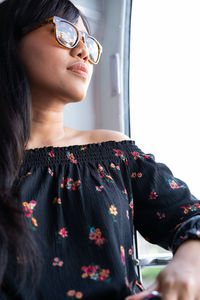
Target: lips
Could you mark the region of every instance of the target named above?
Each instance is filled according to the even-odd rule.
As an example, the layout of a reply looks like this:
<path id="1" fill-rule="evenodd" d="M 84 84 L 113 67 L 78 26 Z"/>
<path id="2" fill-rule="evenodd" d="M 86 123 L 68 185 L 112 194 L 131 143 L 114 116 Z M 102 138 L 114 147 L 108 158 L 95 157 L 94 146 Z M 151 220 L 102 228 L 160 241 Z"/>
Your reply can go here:
<path id="1" fill-rule="evenodd" d="M 88 70 L 85 64 L 83 63 L 75 63 L 68 68 L 66 69 L 85 77 L 89 76 L 88 75 Z"/>

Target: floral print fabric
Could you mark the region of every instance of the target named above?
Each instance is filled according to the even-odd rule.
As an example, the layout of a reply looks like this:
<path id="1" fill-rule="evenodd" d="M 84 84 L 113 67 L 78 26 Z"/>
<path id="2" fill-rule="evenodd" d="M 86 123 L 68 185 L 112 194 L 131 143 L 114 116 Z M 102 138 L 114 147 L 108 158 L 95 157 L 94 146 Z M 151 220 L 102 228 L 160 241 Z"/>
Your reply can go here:
<path id="1" fill-rule="evenodd" d="M 135 251 L 133 241 L 135 228 L 148 240 L 174 252 L 185 239 L 192 238 L 200 238 L 200 201 L 193 196 L 185 183 L 175 177 L 165 164 L 156 163 L 153 155 L 145 154 L 138 148 L 133 140 L 125 140 L 120 142 L 111 141 L 93 144 L 71 146 L 67 147 L 48 147 L 26 150 L 24 160 L 15 184 L 21 188 L 23 211 L 44 257 L 44 263 L 41 283 L 31 298 L 26 290 L 22 294 L 15 296 L 12 284 L 12 274 L 8 274 L 5 282 L 13 294 L 9 299 L 2 286 L 2 299 L 39 300 L 62 300 L 73 299 L 96 300 L 109 299 L 122 300 L 127 296 L 141 290 L 142 286 L 137 277 L 134 260 Z"/>

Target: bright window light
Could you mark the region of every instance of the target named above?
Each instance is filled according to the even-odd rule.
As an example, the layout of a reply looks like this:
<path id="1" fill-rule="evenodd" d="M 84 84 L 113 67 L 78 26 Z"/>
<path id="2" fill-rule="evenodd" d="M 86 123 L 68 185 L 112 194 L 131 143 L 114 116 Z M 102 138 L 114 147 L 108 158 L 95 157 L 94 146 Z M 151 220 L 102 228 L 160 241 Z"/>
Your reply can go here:
<path id="1" fill-rule="evenodd" d="M 131 114 L 131 137 L 144 152 L 154 154 L 157 162 L 163 162 L 170 168 L 174 176 L 183 180 L 189 187 L 193 195 L 200 198 L 200 140 L 199 134 L 200 124 L 200 20 L 199 16 L 200 6 L 200 0 L 134 0 L 133 5 L 131 43 L 131 71 L 130 82 L 131 104 L 130 110 Z"/>
<path id="2" fill-rule="evenodd" d="M 153 153 L 157 162 L 165 163 L 171 170 L 174 176 L 183 180 L 189 187 L 192 194 L 198 198 L 200 197 L 200 143 L 199 139 L 200 119 L 200 20 L 199 16 L 200 6 L 200 0 L 133 0 L 131 44 L 131 58 L 130 91 L 131 137 L 142 150 L 147 153 Z M 144 257 L 151 253 L 157 255 L 165 250 L 157 246 L 150 244 L 139 236 L 139 257 Z M 153 278 L 145 278 L 143 273 L 143 283 L 145 287 L 150 285 Z M 147 271 L 144 267 L 143 272 Z"/>

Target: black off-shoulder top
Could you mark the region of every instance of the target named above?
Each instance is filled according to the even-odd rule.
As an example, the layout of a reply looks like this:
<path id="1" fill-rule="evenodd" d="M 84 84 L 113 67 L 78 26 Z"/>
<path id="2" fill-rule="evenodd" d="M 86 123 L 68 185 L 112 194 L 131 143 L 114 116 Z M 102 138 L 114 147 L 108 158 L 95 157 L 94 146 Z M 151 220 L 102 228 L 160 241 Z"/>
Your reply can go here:
<path id="1" fill-rule="evenodd" d="M 174 177 L 172 173 L 166 165 L 156 162 L 153 155 L 143 153 L 135 144 L 134 140 L 125 140 L 118 142 L 112 141 L 82 145 L 77 145 L 65 147 L 46 147 L 27 150 L 16 182 L 21 187 L 22 203 L 27 221 L 44 257 L 44 262 L 40 284 L 31 297 L 25 288 L 20 294 L 15 295 L 12 274 L 7 274 L 5 280 L 6 288 L 1 287 L 2 299 L 39 300 L 68 300 L 72 299 L 97 300 L 120 300 L 141 290 L 142 286 L 136 274 L 134 240 L 135 228 L 149 241 L 174 252 L 187 239 L 197 239 L 200 235 L 200 202 L 191 193 L 186 183 Z"/>

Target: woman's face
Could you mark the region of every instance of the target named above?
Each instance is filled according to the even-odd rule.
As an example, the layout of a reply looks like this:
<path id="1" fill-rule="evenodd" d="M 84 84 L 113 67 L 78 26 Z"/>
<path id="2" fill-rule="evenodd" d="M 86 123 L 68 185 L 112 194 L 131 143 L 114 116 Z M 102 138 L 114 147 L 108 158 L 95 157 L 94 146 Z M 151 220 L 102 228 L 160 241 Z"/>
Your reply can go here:
<path id="1" fill-rule="evenodd" d="M 93 65 L 88 62 L 88 51 L 84 43 L 81 40 L 76 47 L 72 49 L 68 49 L 61 46 L 56 42 L 54 32 L 54 24 L 47 24 L 25 35 L 20 42 L 19 47 L 19 53 L 29 79 L 32 95 L 60 99 L 65 103 L 80 101 L 86 96 L 87 91 L 93 72 Z M 69 69 L 73 64 L 79 62 L 84 63 L 88 71 L 87 77 L 83 77 Z M 80 16 L 76 25 L 81 31 L 87 32 L 82 20 Z"/>

